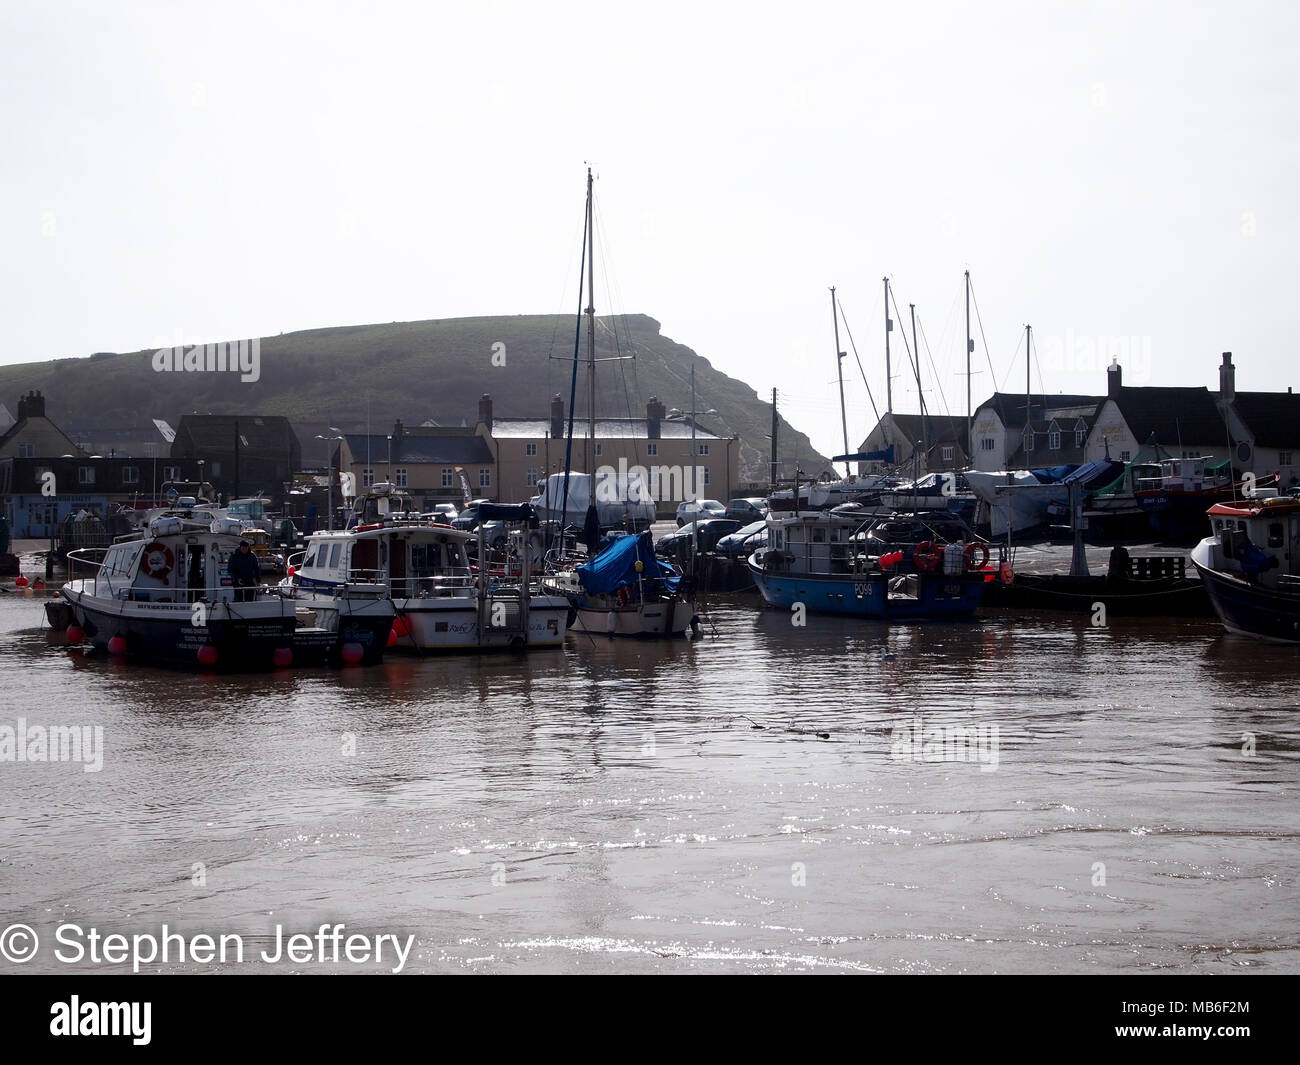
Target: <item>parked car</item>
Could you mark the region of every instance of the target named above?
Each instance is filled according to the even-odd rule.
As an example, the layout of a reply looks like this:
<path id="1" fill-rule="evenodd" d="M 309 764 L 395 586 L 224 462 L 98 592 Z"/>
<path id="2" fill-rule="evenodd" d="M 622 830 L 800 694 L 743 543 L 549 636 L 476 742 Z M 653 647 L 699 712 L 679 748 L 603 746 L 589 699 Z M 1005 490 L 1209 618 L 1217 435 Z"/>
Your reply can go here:
<path id="1" fill-rule="evenodd" d="M 679 504 L 676 515 L 676 523 L 680 528 L 689 522 L 714 518 L 724 518 L 726 509 L 722 503 L 716 500 L 703 500 L 685 501 Z"/>
<path id="2" fill-rule="evenodd" d="M 753 552 L 767 544 L 768 528 L 765 520 L 753 522 L 732 533 L 722 537 L 717 542 L 714 549 L 716 553 L 740 560 L 748 558 Z"/>
<path id="3" fill-rule="evenodd" d="M 439 524 L 451 524 L 457 517 L 459 512 L 453 503 L 441 503 L 435 505 L 433 509 L 422 516 L 426 519 Z"/>
<path id="4" fill-rule="evenodd" d="M 697 553 L 712 551 L 720 538 L 736 531 L 741 527 L 741 523 L 733 519 L 715 518 L 695 521 L 686 524 L 676 531 L 665 536 L 656 545 L 656 553 L 681 561 L 688 556 L 692 539 L 695 539 L 695 549 Z"/>
<path id="5" fill-rule="evenodd" d="M 765 500 L 760 497 L 749 497 L 729 500 L 725 508 L 725 517 L 747 522 L 753 522 L 768 517 L 769 509 Z"/>
<path id="6" fill-rule="evenodd" d="M 479 523 L 478 510 L 480 504 L 492 502 L 487 499 L 477 499 L 467 503 L 464 507 L 451 522 L 452 527 L 461 530 L 474 530 Z"/>

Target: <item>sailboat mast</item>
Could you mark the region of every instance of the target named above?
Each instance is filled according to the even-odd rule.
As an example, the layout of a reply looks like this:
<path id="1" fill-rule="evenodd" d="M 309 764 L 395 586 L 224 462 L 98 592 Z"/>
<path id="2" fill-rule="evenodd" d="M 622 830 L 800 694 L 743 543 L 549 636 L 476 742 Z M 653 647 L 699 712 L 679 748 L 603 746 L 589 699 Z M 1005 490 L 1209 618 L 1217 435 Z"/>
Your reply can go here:
<path id="1" fill-rule="evenodd" d="M 1026 426 L 1031 428 L 1031 382 L 1030 378 L 1031 366 L 1030 344 L 1031 344 L 1031 327 L 1028 323 L 1026 326 Z"/>
<path id="2" fill-rule="evenodd" d="M 850 454 L 848 439 L 842 367 L 843 360 L 846 356 L 846 352 L 840 350 L 840 343 L 838 331 L 838 311 L 836 299 L 836 290 L 833 285 L 830 290 L 831 294 L 833 315 L 835 348 L 837 356 L 837 367 L 844 447 L 844 455 Z M 851 463 L 845 459 L 846 475 L 851 475 Z"/>
<path id="3" fill-rule="evenodd" d="M 916 376 L 922 432 L 922 447 L 928 473 L 929 441 L 924 398 L 923 394 L 919 358 L 919 347 L 917 343 L 917 336 L 914 304 L 909 304 L 913 337 L 914 361 L 914 367 Z"/>
<path id="4" fill-rule="evenodd" d="M 886 276 L 883 280 L 885 296 L 885 352 L 887 399 L 887 412 L 886 445 L 892 443 L 891 437 L 892 415 L 892 378 L 890 352 L 890 334 L 893 324 L 889 316 L 889 280 Z"/>
<path id="5" fill-rule="evenodd" d="M 588 268 L 588 305 L 585 312 L 588 317 L 588 411 L 589 428 L 586 458 L 586 472 L 594 477 L 595 430 L 596 426 L 595 335 L 594 281 L 593 179 L 591 169 L 588 167 L 587 192 Z"/>
<path id="6" fill-rule="evenodd" d="M 973 350 L 973 342 L 970 325 L 970 273 L 968 269 L 965 273 L 965 303 L 966 337 L 967 431 L 967 462 L 973 465 L 974 457 L 971 376 L 971 357 Z"/>

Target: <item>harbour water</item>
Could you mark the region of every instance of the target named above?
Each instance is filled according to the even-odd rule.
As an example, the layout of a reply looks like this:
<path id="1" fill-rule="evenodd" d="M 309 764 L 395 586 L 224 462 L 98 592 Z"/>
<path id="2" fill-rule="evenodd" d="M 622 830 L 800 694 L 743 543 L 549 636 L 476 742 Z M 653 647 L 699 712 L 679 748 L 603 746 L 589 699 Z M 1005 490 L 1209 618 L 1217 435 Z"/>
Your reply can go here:
<path id="1" fill-rule="evenodd" d="M 326 921 L 357 931 L 415 936 L 405 972 L 1300 972 L 1300 851 L 1295 813 L 1300 784 L 1296 651 L 1227 636 L 1215 620 L 1115 620 L 1099 629 L 1085 616 L 983 614 L 973 622 L 895 626 L 811 616 L 803 627 L 741 595 L 712 601 L 699 642 L 646 643 L 570 637 L 564 649 L 521 656 L 391 658 L 379 667 L 231 676 L 159 670 L 71 652 L 43 633 L 40 599 L 0 598 L 0 723 L 102 726 L 103 766 L 0 761 L 0 924 L 27 923 L 43 942 L 28 971 L 130 971 L 130 964 L 65 963 L 53 957 L 53 930 L 63 922 L 107 932 L 240 933 L 251 948 L 242 961 L 148 963 L 147 971 L 388 970 L 384 963 L 261 962 L 250 945 L 272 946 L 276 927 L 309 934 Z"/>

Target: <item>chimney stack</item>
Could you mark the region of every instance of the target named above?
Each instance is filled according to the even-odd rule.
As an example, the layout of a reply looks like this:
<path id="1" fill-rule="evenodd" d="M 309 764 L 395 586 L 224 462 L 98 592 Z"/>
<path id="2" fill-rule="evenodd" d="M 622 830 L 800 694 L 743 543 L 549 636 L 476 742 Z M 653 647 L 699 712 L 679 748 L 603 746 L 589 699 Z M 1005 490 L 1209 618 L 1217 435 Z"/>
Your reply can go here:
<path id="1" fill-rule="evenodd" d="M 493 417 L 492 400 L 490 394 L 484 393 L 481 397 L 479 403 L 479 415 L 478 419 L 480 423 L 485 425 L 490 432 L 493 426 Z"/>
<path id="2" fill-rule="evenodd" d="M 17 420 L 21 421 L 25 418 L 45 417 L 45 400 L 40 390 L 34 390 L 18 399 Z"/>
<path id="3" fill-rule="evenodd" d="M 565 437 L 564 416 L 564 403 L 561 395 L 557 393 L 551 401 L 551 420 L 550 435 L 552 439 L 561 439 Z"/>
<path id="4" fill-rule="evenodd" d="M 1221 399 L 1225 402 L 1232 402 L 1235 397 L 1235 369 L 1233 365 L 1231 352 L 1223 352 L 1222 357 L 1222 362 L 1219 373 L 1220 377 L 1220 389 Z"/>
<path id="5" fill-rule="evenodd" d="M 399 440 L 404 434 L 404 428 L 400 418 L 394 422 L 393 434 L 392 434 L 395 440 Z"/>
<path id="6" fill-rule="evenodd" d="M 1113 358 L 1110 366 L 1107 371 L 1108 375 L 1108 389 L 1107 393 L 1108 397 L 1112 399 L 1117 398 L 1122 387 L 1122 369 L 1118 362 L 1117 358 Z"/>
<path id="7" fill-rule="evenodd" d="M 661 421 L 666 415 L 666 408 L 662 402 L 652 395 L 647 403 L 647 435 L 648 439 L 656 440 L 661 438 Z"/>

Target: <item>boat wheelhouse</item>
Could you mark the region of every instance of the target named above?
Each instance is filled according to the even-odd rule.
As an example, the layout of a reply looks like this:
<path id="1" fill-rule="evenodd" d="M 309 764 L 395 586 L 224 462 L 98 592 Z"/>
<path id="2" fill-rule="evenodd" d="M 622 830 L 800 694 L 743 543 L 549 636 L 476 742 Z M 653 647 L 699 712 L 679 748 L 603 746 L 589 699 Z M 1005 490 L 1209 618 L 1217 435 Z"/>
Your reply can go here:
<path id="1" fill-rule="evenodd" d="M 282 585 L 303 601 L 332 591 L 351 581 L 380 586 L 391 599 L 395 613 L 392 647 L 417 651 L 555 647 L 562 644 L 568 624 L 569 601 L 563 596 L 546 592 L 530 579 L 532 537 L 524 536 L 515 540 L 521 556 L 492 565 L 482 527 L 477 534 L 430 523 L 401 510 L 367 511 L 363 505 L 359 514 L 374 519 L 345 530 L 315 533 L 307 538 L 307 547 Z M 482 504 L 487 520 L 526 522 L 532 512 L 529 507 Z M 475 558 L 488 560 L 485 565 L 476 565 Z M 471 545 L 479 549 L 471 558 Z"/>
<path id="2" fill-rule="evenodd" d="M 72 552 L 71 562 L 95 567 L 95 576 L 67 582 L 60 593 L 71 613 L 62 619 L 65 632 L 74 623 L 95 646 L 145 660 L 246 670 L 329 661 L 378 661 L 382 656 L 393 614 L 391 605 L 373 590 L 348 586 L 321 598 L 310 615 L 300 615 L 296 602 L 263 587 L 236 588 L 228 567 L 243 538 L 238 531 L 227 531 L 220 520 L 209 525 L 174 517 L 154 520 L 144 538 L 123 539 L 108 547 L 99 561 Z"/>
<path id="3" fill-rule="evenodd" d="M 1229 631 L 1277 642 L 1300 643 L 1300 500 L 1293 497 L 1270 497 L 1218 503 L 1208 510 L 1212 534 L 1198 542 L 1191 556 L 1217 613 Z"/>

